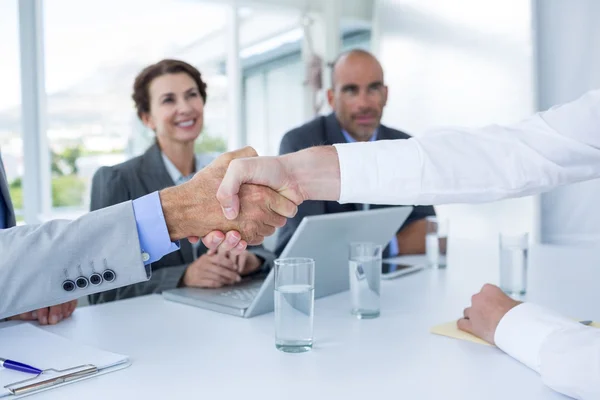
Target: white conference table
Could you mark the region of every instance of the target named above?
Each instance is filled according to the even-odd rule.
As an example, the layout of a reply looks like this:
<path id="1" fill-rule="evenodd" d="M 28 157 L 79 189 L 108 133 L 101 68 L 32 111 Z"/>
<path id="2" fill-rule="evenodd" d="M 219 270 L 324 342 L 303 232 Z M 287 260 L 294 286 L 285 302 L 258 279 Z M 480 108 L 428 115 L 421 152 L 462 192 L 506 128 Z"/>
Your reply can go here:
<path id="1" fill-rule="evenodd" d="M 545 387 L 537 374 L 495 348 L 429 334 L 429 329 L 434 325 L 458 318 L 473 294 L 486 282 L 497 283 L 498 252 L 494 243 L 460 241 L 451 243 L 447 270 L 426 270 L 382 284 L 382 316 L 373 320 L 359 320 L 350 315 L 348 292 L 316 300 L 315 308 L 315 347 L 310 353 L 288 354 L 277 351 L 274 346 L 273 313 L 249 319 L 238 318 L 167 301 L 156 295 L 78 309 L 70 319 L 46 329 L 76 341 L 131 356 L 132 365 L 126 369 L 35 395 L 34 399 L 170 399 L 174 398 L 265 399 L 418 399 L 505 400 L 509 399 L 546 400 L 567 398 Z M 600 291 L 596 289 L 600 276 L 600 253 L 596 249 L 540 246 L 530 249 L 530 281 L 527 299 L 554 308 L 575 318 L 600 320 Z"/>

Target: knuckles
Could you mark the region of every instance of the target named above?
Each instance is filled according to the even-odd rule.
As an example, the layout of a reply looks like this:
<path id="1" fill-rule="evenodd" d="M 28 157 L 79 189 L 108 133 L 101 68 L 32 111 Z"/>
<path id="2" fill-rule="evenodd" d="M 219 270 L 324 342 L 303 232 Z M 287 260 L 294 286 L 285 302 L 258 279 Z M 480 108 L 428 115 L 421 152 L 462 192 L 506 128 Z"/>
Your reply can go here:
<path id="1" fill-rule="evenodd" d="M 270 199 L 269 193 L 269 189 L 265 187 L 260 186 L 256 185 L 242 185 L 240 192 L 240 200 L 248 202 L 252 204 L 261 204 L 266 201 Z"/>
<path id="2" fill-rule="evenodd" d="M 481 292 L 484 293 L 490 293 L 496 290 L 496 287 L 488 283 L 486 283 L 482 288 Z"/>

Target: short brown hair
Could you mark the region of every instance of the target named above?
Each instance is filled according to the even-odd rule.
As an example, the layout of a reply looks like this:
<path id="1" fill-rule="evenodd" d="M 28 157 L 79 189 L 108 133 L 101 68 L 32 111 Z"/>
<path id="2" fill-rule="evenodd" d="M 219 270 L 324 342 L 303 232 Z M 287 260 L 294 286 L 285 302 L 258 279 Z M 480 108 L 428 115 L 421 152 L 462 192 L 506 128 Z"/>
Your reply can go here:
<path id="1" fill-rule="evenodd" d="M 197 85 L 202 98 L 205 104 L 207 99 L 206 84 L 201 77 L 201 73 L 193 66 L 183 61 L 171 59 L 164 59 L 143 69 L 137 76 L 134 82 L 132 98 L 134 101 L 138 116 L 141 120 L 143 113 L 150 113 L 150 100 L 149 87 L 152 81 L 156 78 L 163 75 L 168 74 L 185 73 L 191 77 Z"/>

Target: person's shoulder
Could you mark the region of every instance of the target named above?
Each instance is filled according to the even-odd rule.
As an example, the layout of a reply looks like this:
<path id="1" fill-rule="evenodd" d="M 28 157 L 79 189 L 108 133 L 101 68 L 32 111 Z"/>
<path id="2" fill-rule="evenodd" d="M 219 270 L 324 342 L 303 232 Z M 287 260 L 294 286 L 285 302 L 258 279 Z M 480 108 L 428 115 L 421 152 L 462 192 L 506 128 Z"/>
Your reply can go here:
<path id="1" fill-rule="evenodd" d="M 102 166 L 95 172 L 94 176 L 94 180 L 113 180 L 121 177 L 125 174 L 130 171 L 136 171 L 141 167 L 143 155 L 139 155 L 141 156 L 134 157 L 121 163 L 110 166 Z"/>
<path id="2" fill-rule="evenodd" d="M 306 140 L 306 138 L 315 137 L 319 136 L 322 134 L 325 116 L 319 116 L 299 126 L 292 129 L 285 134 L 283 138 L 296 139 L 294 138 Z"/>
<path id="3" fill-rule="evenodd" d="M 143 159 L 145 155 L 140 155 L 135 157 L 134 157 L 127 160 L 123 162 L 110 167 L 112 170 L 117 171 L 121 172 L 139 168 L 142 164 Z"/>
<path id="4" fill-rule="evenodd" d="M 387 126 L 382 124 L 381 126 L 380 124 L 380 135 L 386 138 L 391 139 L 408 139 L 412 137 L 412 136 L 407 133 L 397 129 L 391 128 Z"/>

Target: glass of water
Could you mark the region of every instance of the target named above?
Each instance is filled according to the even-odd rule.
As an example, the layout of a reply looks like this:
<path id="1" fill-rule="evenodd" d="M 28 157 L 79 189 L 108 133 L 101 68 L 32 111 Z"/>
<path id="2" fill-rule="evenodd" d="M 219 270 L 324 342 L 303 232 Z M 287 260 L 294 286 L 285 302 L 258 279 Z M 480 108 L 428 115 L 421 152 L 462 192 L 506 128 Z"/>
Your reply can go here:
<path id="1" fill-rule="evenodd" d="M 526 294 L 527 288 L 528 241 L 528 233 L 512 235 L 500 233 L 499 238 L 500 272 L 500 288 L 509 295 L 522 295 Z"/>
<path id="2" fill-rule="evenodd" d="M 426 249 L 426 257 L 429 266 L 435 268 L 444 268 L 448 265 L 446 259 L 447 253 L 447 245 L 449 225 L 448 220 L 439 218 L 435 216 L 426 217 L 426 235 L 425 239 Z"/>
<path id="3" fill-rule="evenodd" d="M 314 288 L 315 263 L 313 259 L 307 258 L 285 258 L 275 260 L 275 290 L 274 294 L 275 312 L 275 334 L 276 348 L 284 352 L 297 353 L 309 351 L 312 347 L 313 343 Z"/>
<path id="4" fill-rule="evenodd" d="M 382 264 L 382 254 L 383 246 L 372 243 L 352 243 L 350 247 L 349 264 L 350 290 L 352 301 L 352 306 L 351 313 L 362 319 L 377 318 L 380 314 L 380 291 Z"/>

